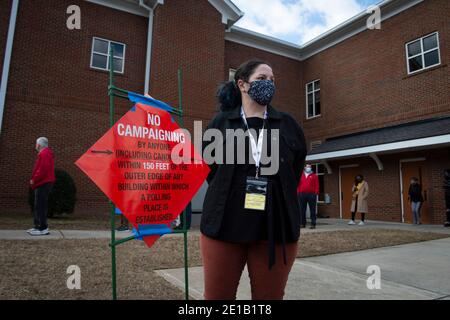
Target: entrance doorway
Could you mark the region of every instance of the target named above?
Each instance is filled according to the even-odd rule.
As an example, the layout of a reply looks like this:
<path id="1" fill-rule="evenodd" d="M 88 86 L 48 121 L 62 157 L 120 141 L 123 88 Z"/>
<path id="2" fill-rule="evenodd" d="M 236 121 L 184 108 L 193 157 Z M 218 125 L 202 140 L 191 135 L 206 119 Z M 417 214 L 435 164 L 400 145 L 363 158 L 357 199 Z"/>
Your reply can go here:
<path id="1" fill-rule="evenodd" d="M 339 168 L 340 174 L 340 217 L 343 219 L 350 219 L 351 217 L 352 188 L 354 184 L 355 176 L 360 173 L 360 169 L 358 165 L 351 165 L 347 166 L 342 166 Z"/>
<path id="2" fill-rule="evenodd" d="M 425 159 L 414 159 L 410 160 L 400 160 L 400 175 L 401 191 L 402 217 L 402 222 L 409 223 L 413 223 L 413 219 L 411 207 L 410 203 L 408 200 L 408 194 L 411 177 L 417 177 L 422 187 L 422 194 L 425 201 L 423 202 L 421 210 L 421 223 L 431 223 L 430 215 L 429 204 L 427 197 L 427 193 L 430 185 L 429 180 L 429 176 L 427 172 L 425 164 L 426 164 Z"/>

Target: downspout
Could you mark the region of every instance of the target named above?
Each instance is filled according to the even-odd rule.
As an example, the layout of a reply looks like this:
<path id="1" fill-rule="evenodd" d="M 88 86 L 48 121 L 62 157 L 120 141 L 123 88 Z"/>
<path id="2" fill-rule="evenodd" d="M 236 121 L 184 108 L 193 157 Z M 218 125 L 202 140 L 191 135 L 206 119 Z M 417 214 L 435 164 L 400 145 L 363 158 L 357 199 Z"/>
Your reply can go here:
<path id="1" fill-rule="evenodd" d="M 145 77 L 144 94 L 149 94 L 150 86 L 151 63 L 152 48 L 153 28 L 154 15 L 154 11 L 156 7 L 159 3 L 157 0 L 153 7 L 151 7 L 147 6 L 144 2 L 144 0 L 139 0 L 139 5 L 143 8 L 147 10 L 148 10 L 149 14 L 148 21 L 147 45 L 146 66 Z"/>
<path id="2" fill-rule="evenodd" d="M 19 0 L 13 0 L 10 17 L 9 26 L 5 51 L 1 81 L 0 92 L 0 132 L 1 134 L 2 126 L 3 116 L 5 105 L 6 95 L 8 80 L 11 59 L 14 39 L 17 16 L 19 3 Z"/>

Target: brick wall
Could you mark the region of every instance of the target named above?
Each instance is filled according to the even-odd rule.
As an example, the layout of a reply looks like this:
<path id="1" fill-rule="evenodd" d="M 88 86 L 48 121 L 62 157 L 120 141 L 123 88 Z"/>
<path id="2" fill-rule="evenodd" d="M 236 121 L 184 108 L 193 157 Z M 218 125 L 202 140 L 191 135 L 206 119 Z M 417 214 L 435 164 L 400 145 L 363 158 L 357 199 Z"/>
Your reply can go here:
<path id="1" fill-rule="evenodd" d="M 396 124 L 449 113 L 450 109 L 449 89 L 450 83 L 450 70 L 448 66 L 450 54 L 450 19 L 443 13 L 450 12 L 450 2 L 446 0 L 428 0 L 383 22 L 380 30 L 368 30 L 358 34 L 304 61 L 303 68 L 302 105 L 303 109 L 302 116 L 305 119 L 305 84 L 316 79 L 321 79 L 321 102 L 322 116 L 314 119 L 305 120 L 304 126 L 308 140 L 322 140 L 326 138 L 373 128 L 381 127 L 387 124 Z M 405 53 L 405 43 L 430 33 L 439 30 L 441 65 L 435 69 L 408 76 Z"/>
<path id="2" fill-rule="evenodd" d="M 10 14 L 11 10 L 12 0 L 0 0 L 0 76 L 3 69 L 4 56 L 8 31 Z M 0 85 L 1 83 L 1 75 L 0 77 Z"/>
<path id="3" fill-rule="evenodd" d="M 127 44 L 126 53 L 125 74 L 116 76 L 116 85 L 135 91 L 142 92 L 144 83 L 146 46 L 148 19 L 79 0 L 48 0 L 46 1 L 21 1 L 18 16 L 2 132 L 0 136 L 0 199 L 3 211 L 22 211 L 28 209 L 26 203 L 27 189 L 35 156 L 34 147 L 36 137 L 47 136 L 56 156 L 56 167 L 68 171 L 75 180 L 78 190 L 78 210 L 94 212 L 107 208 L 107 199 L 81 171 L 73 164 L 107 129 L 109 124 L 107 91 L 108 79 L 108 72 L 90 70 L 90 60 L 92 37 L 96 36 Z M 81 30 L 70 31 L 66 27 L 66 8 L 73 3 L 81 7 Z M 130 103 L 118 101 L 116 111 L 117 118 L 130 107 Z"/>
<path id="4" fill-rule="evenodd" d="M 224 38 L 225 26 L 221 22 L 221 14 L 205 0 L 186 0 L 182 1 L 166 0 L 162 6 L 158 6 L 155 13 L 152 60 L 152 71 L 150 89 L 151 95 L 158 99 L 165 101 L 174 106 L 178 106 L 178 94 L 177 71 L 180 67 L 183 72 L 183 106 L 185 114 L 185 125 L 190 131 L 193 127 L 193 120 L 209 121 L 215 112 L 217 103 L 215 97 L 217 88 L 223 80 L 225 43 Z"/>
<path id="5" fill-rule="evenodd" d="M 389 124 L 419 119 L 449 112 L 449 70 L 447 66 L 449 53 L 449 22 L 441 12 L 449 12 L 449 2 L 445 0 L 429 0 L 384 22 L 380 31 L 366 31 L 302 62 L 224 40 L 225 30 L 220 14 L 205 0 L 167 1 L 155 10 L 150 95 L 176 106 L 178 102 L 177 69 L 181 66 L 183 74 L 185 122 L 188 129 L 192 129 L 193 120 L 209 121 L 217 110 L 216 91 L 219 84 L 228 79 L 228 70 L 251 58 L 259 58 L 269 61 L 273 67 L 276 79 L 277 91 L 274 104 L 279 109 L 290 113 L 303 125 L 307 139 L 311 141 Z M 26 201 L 28 182 L 35 157 L 34 148 L 35 139 L 40 136 L 47 136 L 56 155 L 56 166 L 69 172 L 75 180 L 78 190 L 77 213 L 107 212 L 107 198 L 73 164 L 108 128 L 107 72 L 89 69 L 92 37 L 96 36 L 126 44 L 125 74 L 116 76 L 116 86 L 142 93 L 144 85 L 148 22 L 146 18 L 79 0 L 49 0 L 44 1 L 21 1 L 19 10 L 2 133 L 0 137 L 0 201 L 4 211 L 22 211 L 27 209 Z M 439 30 L 442 65 L 436 69 L 407 77 L 404 47 L 405 43 L 435 30 Z M 358 159 L 367 172 L 363 172 L 379 192 L 383 191 L 382 184 L 391 181 L 398 189 L 398 158 L 385 156 L 385 172 L 378 172 L 372 159 Z M 383 193 L 372 192 L 369 206 L 373 209 L 370 218 L 398 220 L 399 201 L 398 192 L 394 188 L 388 205 L 378 204 L 380 199 L 387 199 Z M 448 163 L 449 152 L 435 151 L 430 161 L 430 170 L 433 182 L 433 212 L 441 212 L 443 207 L 438 200 L 443 196 L 439 174 Z M 321 78 L 322 116 L 313 120 L 305 120 L 305 83 Z M 71 31 L 66 28 L 66 8 L 72 4 L 80 5 L 82 17 L 82 29 Z M 4 50 L 11 0 L 0 0 L 0 54 Z M 326 177 L 326 190 L 334 200 L 338 199 L 338 162 L 331 164 L 335 173 Z M 131 104 L 117 99 L 116 118 L 125 113 Z M 339 214 L 339 202 L 333 201 L 332 205 L 320 207 L 333 215 Z"/>

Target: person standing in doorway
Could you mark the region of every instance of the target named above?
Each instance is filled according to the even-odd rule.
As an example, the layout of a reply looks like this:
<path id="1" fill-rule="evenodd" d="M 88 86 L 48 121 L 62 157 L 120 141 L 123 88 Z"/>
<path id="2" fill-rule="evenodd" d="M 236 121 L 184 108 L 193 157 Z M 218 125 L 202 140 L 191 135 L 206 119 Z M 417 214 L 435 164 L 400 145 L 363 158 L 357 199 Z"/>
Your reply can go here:
<path id="1" fill-rule="evenodd" d="M 55 181 L 54 162 L 54 155 L 48 144 L 48 139 L 44 137 L 41 137 L 37 139 L 35 148 L 38 153 L 36 162 L 34 166 L 30 183 L 31 188 L 35 191 L 34 212 L 34 228 L 27 230 L 28 233 L 34 236 L 48 235 L 49 231 L 47 222 L 48 200 L 51 189 Z"/>
<path id="2" fill-rule="evenodd" d="M 422 204 L 424 200 L 422 194 L 422 188 L 417 177 L 412 177 L 410 183 L 409 189 L 408 191 L 408 195 L 411 206 L 413 217 L 413 224 L 417 224 L 417 225 L 421 224 L 421 217 L 420 212 Z"/>
<path id="3" fill-rule="evenodd" d="M 368 184 L 364 179 L 363 175 L 359 174 L 354 178 L 356 179 L 352 188 L 352 200 L 351 209 L 352 217 L 348 225 L 355 225 L 355 219 L 356 213 L 361 213 L 361 220 L 359 224 L 361 226 L 365 224 L 365 216 L 368 212 L 368 207 L 367 198 L 369 194 L 369 188 Z"/>
<path id="4" fill-rule="evenodd" d="M 450 227 L 450 169 L 446 169 L 444 172 L 444 186 L 445 194 L 446 214 L 446 221 L 444 225 L 446 227 Z"/>
<path id="5" fill-rule="evenodd" d="M 318 176 L 314 173 L 310 164 L 307 164 L 304 169 L 303 173 L 302 173 L 300 182 L 297 189 L 298 196 L 300 205 L 301 215 L 301 219 L 302 227 L 306 227 L 306 210 L 307 206 L 309 206 L 311 221 L 311 225 L 310 229 L 316 229 L 316 218 L 317 198 L 319 194 L 319 181 Z"/>

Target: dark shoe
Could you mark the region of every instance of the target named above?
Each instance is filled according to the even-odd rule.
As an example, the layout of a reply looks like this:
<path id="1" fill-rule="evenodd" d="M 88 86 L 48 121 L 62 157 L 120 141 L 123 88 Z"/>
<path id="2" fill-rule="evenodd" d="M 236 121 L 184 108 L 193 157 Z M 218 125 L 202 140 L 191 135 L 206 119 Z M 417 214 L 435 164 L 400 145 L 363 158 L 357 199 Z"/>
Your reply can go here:
<path id="1" fill-rule="evenodd" d="M 129 230 L 128 226 L 123 225 L 121 226 L 120 227 L 115 230 L 119 232 L 129 231 Z"/>
<path id="2" fill-rule="evenodd" d="M 301 228 L 306 228 L 306 225 L 301 225 Z"/>
<path id="3" fill-rule="evenodd" d="M 444 227 L 450 227 L 450 222 L 445 222 L 444 225 Z"/>
<path id="4" fill-rule="evenodd" d="M 317 226 L 313 225 L 309 228 L 312 229 L 316 229 L 316 227 Z"/>

